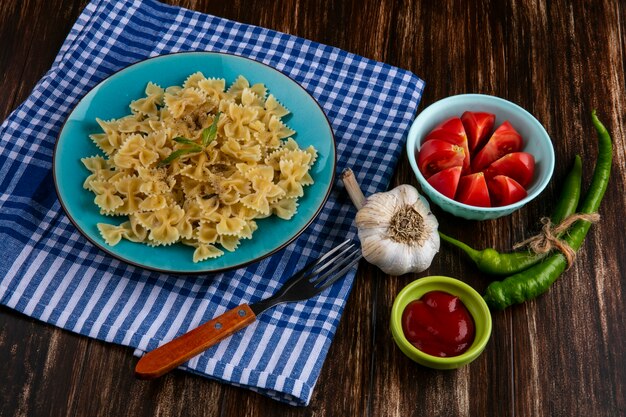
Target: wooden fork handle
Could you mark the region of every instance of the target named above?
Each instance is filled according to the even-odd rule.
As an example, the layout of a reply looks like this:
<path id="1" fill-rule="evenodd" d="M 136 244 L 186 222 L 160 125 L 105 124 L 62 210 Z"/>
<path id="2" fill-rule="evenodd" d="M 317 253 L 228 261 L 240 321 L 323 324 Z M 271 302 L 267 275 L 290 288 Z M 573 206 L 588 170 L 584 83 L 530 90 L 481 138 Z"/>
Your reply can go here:
<path id="1" fill-rule="evenodd" d="M 135 376 L 141 379 L 152 379 L 160 377 L 225 338 L 255 321 L 256 316 L 247 304 L 243 304 L 207 322 L 175 339 L 145 354 L 136 365 Z"/>

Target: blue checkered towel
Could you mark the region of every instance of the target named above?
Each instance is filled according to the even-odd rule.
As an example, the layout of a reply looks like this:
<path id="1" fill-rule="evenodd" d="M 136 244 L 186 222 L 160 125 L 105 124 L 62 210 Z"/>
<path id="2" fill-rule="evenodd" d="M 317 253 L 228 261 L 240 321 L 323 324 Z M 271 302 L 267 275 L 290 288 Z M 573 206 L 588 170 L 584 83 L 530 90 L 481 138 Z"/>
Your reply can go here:
<path id="1" fill-rule="evenodd" d="M 65 216 L 55 194 L 51 169 L 53 148 L 62 123 L 78 100 L 100 81 L 120 69 L 145 58 L 178 51 L 206 50 L 239 54 L 268 64 L 296 80 L 319 102 L 329 118 L 337 138 L 338 172 L 349 166 L 354 169 L 366 195 L 386 189 L 405 140 L 406 131 L 416 111 L 425 83 L 410 72 L 290 35 L 158 3 L 153 0 L 139 1 L 93 0 L 81 14 L 50 69 L 31 94 L 0 127 L 0 239 L 2 247 L 0 262 L 0 302 L 31 317 L 86 336 L 137 348 L 137 352 L 148 351 L 241 303 L 252 303 L 275 292 L 293 272 L 346 238 L 356 236 L 352 221 L 355 213 L 340 184 L 334 184 L 334 191 L 318 218 L 293 244 L 273 256 L 246 268 L 210 277 L 186 277 L 165 275 L 130 266 L 106 255 L 80 235 Z M 306 302 L 281 305 L 261 315 L 257 322 L 188 362 L 184 368 L 199 374 L 249 388 L 290 404 L 307 405 L 353 282 L 354 272 L 317 297 Z"/>

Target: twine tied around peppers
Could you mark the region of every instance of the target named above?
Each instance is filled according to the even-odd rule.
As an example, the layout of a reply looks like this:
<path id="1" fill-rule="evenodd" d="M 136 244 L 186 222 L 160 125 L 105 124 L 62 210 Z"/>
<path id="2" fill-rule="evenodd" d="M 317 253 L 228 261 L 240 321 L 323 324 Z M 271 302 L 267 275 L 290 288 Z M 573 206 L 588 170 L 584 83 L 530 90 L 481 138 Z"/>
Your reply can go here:
<path id="1" fill-rule="evenodd" d="M 565 257 L 569 269 L 573 263 L 576 255 L 575 251 L 565 242 L 558 237 L 567 230 L 571 225 L 577 221 L 582 220 L 594 223 L 598 222 L 600 218 L 599 214 L 595 213 L 589 214 L 583 214 L 577 213 L 571 215 L 565 219 L 558 225 L 553 225 L 550 218 L 546 217 L 540 218 L 543 225 L 541 232 L 536 235 L 529 238 L 514 245 L 513 248 L 516 249 L 527 246 L 533 252 L 539 254 L 543 254 L 555 249 L 559 250 Z"/>

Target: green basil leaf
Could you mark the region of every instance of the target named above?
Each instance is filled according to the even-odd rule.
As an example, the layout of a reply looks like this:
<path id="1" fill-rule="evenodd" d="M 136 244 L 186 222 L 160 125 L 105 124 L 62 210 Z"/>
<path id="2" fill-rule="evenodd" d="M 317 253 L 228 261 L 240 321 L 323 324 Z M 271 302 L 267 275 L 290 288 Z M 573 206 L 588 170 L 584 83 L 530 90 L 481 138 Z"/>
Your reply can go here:
<path id="1" fill-rule="evenodd" d="M 217 134 L 217 124 L 221 113 L 219 112 L 218 111 L 210 127 L 206 128 L 202 131 L 202 140 L 203 146 L 207 146 L 210 143 L 216 138 Z"/>
<path id="2" fill-rule="evenodd" d="M 183 155 L 193 153 L 197 153 L 202 151 L 202 148 L 196 145 L 195 147 L 189 148 L 179 149 L 173 152 L 165 159 L 161 161 L 158 165 L 160 166 L 164 166 L 169 164 L 175 160 L 176 159 Z"/>
<path id="3" fill-rule="evenodd" d="M 197 143 L 187 138 L 183 137 L 176 137 L 172 139 L 172 140 L 179 143 L 194 145 L 197 145 Z"/>

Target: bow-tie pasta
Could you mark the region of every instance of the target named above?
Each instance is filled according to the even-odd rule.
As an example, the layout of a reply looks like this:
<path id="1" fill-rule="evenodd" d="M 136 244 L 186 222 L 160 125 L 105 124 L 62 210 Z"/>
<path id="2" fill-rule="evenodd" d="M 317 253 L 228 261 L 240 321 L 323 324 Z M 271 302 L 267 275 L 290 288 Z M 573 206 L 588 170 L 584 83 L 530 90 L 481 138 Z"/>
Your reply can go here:
<path id="1" fill-rule="evenodd" d="M 181 243 L 194 248 L 193 261 L 198 262 L 221 256 L 225 251 L 235 251 L 242 239 L 251 239 L 258 226 L 255 220 L 274 215 L 286 220 L 294 217 L 305 186 L 313 184 L 310 170 L 318 154 L 312 146 L 302 150 L 293 138 L 295 133 L 281 119 L 290 113 L 260 82 L 252 85 L 241 75 L 229 87 L 224 79 L 206 77 L 199 71 L 187 77 L 182 86 L 161 87 L 150 82 L 145 89 L 145 96 L 129 103 L 131 114 L 115 120 L 97 120 L 103 131 L 89 136 L 104 154 L 81 159 L 89 173 L 83 187 L 94 193 L 94 202 L 103 214 L 109 216 L 124 216 L 119 224 L 97 224 L 100 233 L 107 244 L 115 245 L 124 239 L 153 246 L 160 246 Z"/>

